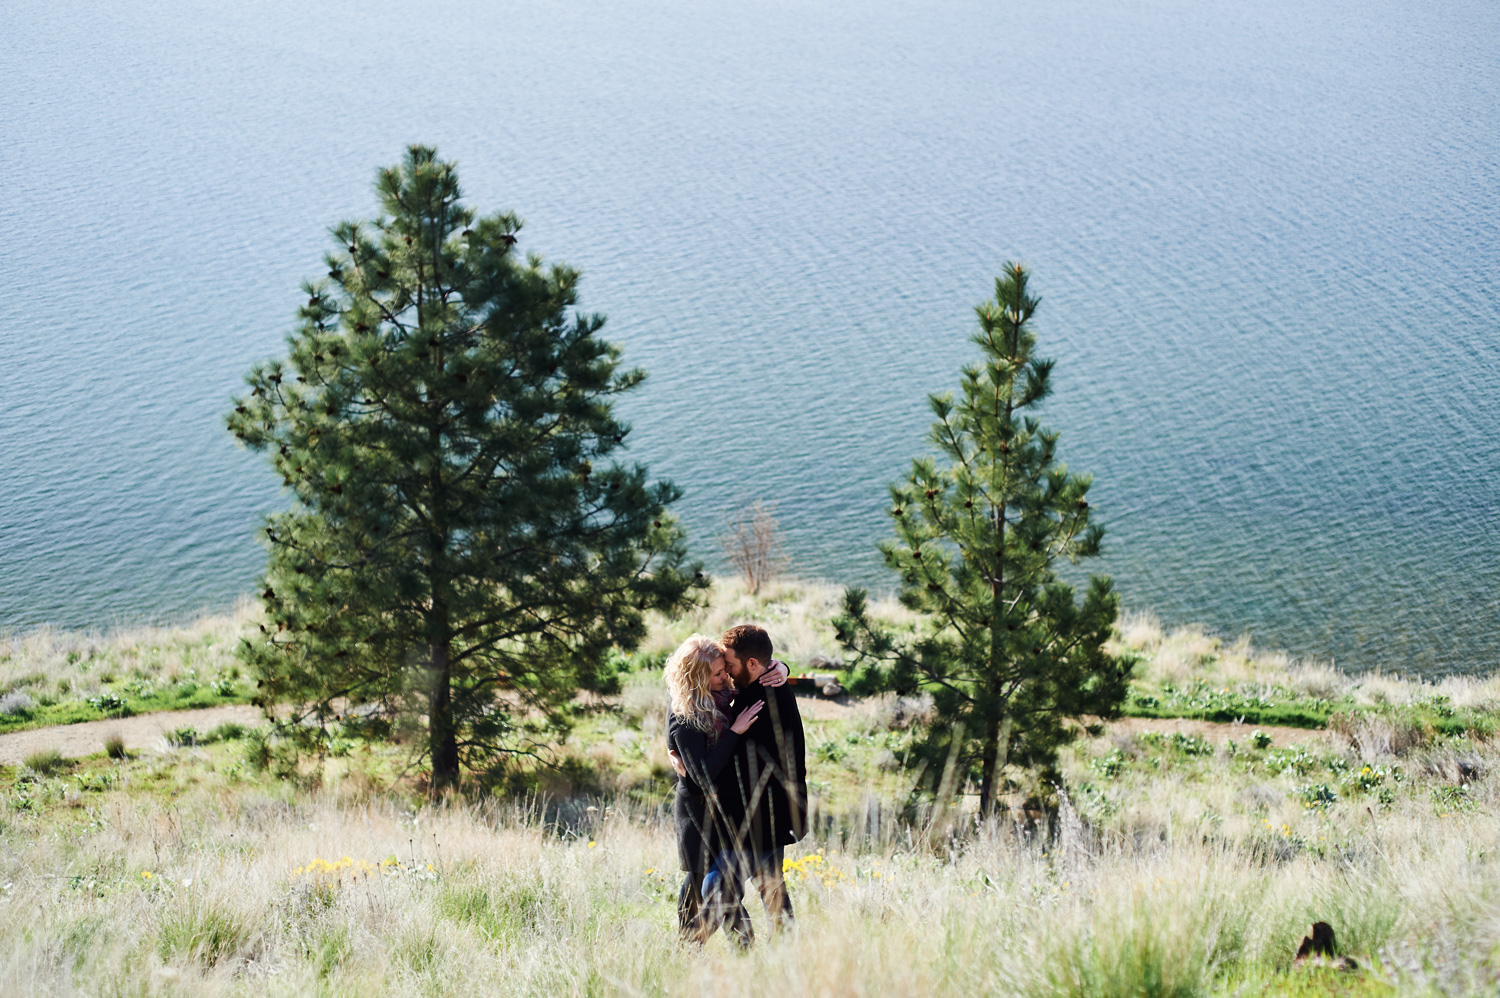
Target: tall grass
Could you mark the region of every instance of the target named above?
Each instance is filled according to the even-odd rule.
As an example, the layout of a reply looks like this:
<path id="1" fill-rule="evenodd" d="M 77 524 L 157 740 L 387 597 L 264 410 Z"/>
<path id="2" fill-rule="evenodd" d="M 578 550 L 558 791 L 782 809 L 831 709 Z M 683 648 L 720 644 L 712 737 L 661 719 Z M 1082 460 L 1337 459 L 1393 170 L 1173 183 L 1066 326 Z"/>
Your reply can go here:
<path id="1" fill-rule="evenodd" d="M 254 629 L 260 611 L 248 601 L 229 613 L 203 616 L 187 624 L 170 627 L 131 627 L 110 633 L 61 631 L 45 628 L 21 634 L 0 633 L 0 698 L 9 697 L 14 712 L 65 700 L 88 700 L 106 687 L 134 683 L 172 684 L 191 676 L 201 683 L 239 674 L 234 647 L 241 636 Z M 1312 698 L 1369 707 L 1439 702 L 1452 708 L 1500 712 L 1500 674 L 1485 677 L 1451 676 L 1430 680 L 1384 673 L 1346 675 L 1327 662 L 1300 659 L 1253 647 L 1246 638 L 1227 640 L 1193 624 L 1168 630 L 1151 614 L 1134 614 L 1120 621 L 1114 647 L 1134 653 L 1142 660 L 1135 677 L 1150 686 L 1205 680 L 1213 684 L 1282 686 Z M 830 621 L 839 613 L 842 586 L 780 578 L 753 594 L 738 580 L 717 579 L 700 609 L 673 619 L 654 615 L 641 651 L 663 656 L 694 631 L 715 634 L 738 622 L 761 623 L 772 633 L 778 654 L 800 670 L 817 663 L 837 662 L 843 657 Z M 876 612 L 899 627 L 915 625 L 911 614 L 892 601 L 877 602 Z"/>
<path id="2" fill-rule="evenodd" d="M 1311 698 L 1330 701 L 1345 700 L 1359 707 L 1400 706 L 1427 703 L 1492 712 L 1500 710 L 1500 672 L 1484 676 L 1454 675 L 1430 679 L 1392 672 L 1345 673 L 1328 661 L 1296 659 L 1283 652 L 1258 649 L 1245 637 L 1231 640 L 1208 633 L 1199 625 L 1181 626 L 1167 632 L 1152 614 L 1133 614 L 1119 621 L 1115 647 L 1136 653 L 1142 659 L 1134 677 L 1150 685 L 1181 684 L 1202 680 L 1215 684 L 1285 686 Z"/>
<path id="3" fill-rule="evenodd" d="M 247 601 L 230 613 L 204 615 L 191 622 L 173 627 L 135 626 L 109 632 L 71 631 L 42 628 L 23 633 L 0 632 L 0 694 L 25 693 L 43 704 L 67 698 L 84 699 L 99 693 L 104 684 L 133 681 L 172 683 L 192 675 L 204 683 L 218 676 L 236 673 L 235 644 L 259 619 L 259 610 Z"/>
<path id="4" fill-rule="evenodd" d="M 262 774 L 272 763 L 264 730 L 216 730 L 190 750 L 122 758 L 107 772 L 45 760 L 0 777 L 0 994 L 267 995 L 978 995 L 1252 995 L 1325 986 L 1290 962 L 1312 921 L 1327 920 L 1363 969 L 1333 981 L 1341 993 L 1494 993 L 1500 979 L 1500 751 L 1482 739 L 1416 736 L 1401 712 L 1346 719 L 1315 744 L 1219 745 L 1124 734 L 1082 742 L 1063 761 L 1081 819 L 1067 807 L 1054 820 L 1023 812 L 981 829 L 960 815 L 957 831 L 920 824 L 921 810 L 904 806 L 891 758 L 931 708 L 922 699 L 872 698 L 810 723 L 816 837 L 789 852 L 796 925 L 773 937 L 757 913 L 758 946 L 743 956 L 718 939 L 701 949 L 678 942 L 675 929 L 676 855 L 666 811 L 638 780 L 665 778 L 660 676 L 630 676 L 615 712 L 592 718 L 567 750 L 602 775 L 613 765 L 641 771 L 592 800 L 490 802 L 429 809 L 382 789 L 351 760 L 331 760 L 324 790 L 306 797 Z M 1151 618 L 1128 619 L 1117 640 L 1141 654 L 1144 681 L 1288 684 L 1308 695 L 1378 706 L 1439 703 L 1484 710 L 1500 699 L 1497 679 L 1396 680 L 1385 676 L 1351 677 L 1189 629 L 1167 633 Z M 224 617 L 182 631 L 102 639 L 92 654 L 76 635 L 10 638 L 0 675 L 36 691 L 136 667 L 160 675 L 223 661 L 248 617 Z M 756 619 L 771 628 L 783 656 L 799 664 L 837 653 L 829 625 L 838 589 L 777 582 L 755 597 L 724 585 L 700 614 L 654 626 L 647 650 L 667 650 L 686 634 Z M 1327 807 L 1315 790 L 1335 786 L 1342 796 Z"/>
<path id="5" fill-rule="evenodd" d="M 1297 981 L 1290 958 L 1313 919 L 1327 920 L 1364 969 L 1341 980 L 1356 990 L 1489 987 L 1500 983 L 1493 947 L 1500 927 L 1500 832 L 1489 810 L 1443 819 L 1417 801 L 1376 817 L 1351 809 L 1318 820 L 1335 847 L 1277 852 L 1256 848 L 1259 823 L 1215 823 L 1190 793 L 1172 826 L 1090 828 L 1059 837 L 1007 821 L 937 843 L 910 826 L 838 833 L 793 849 L 790 882 L 798 919 L 788 934 L 771 936 L 757 911 L 759 944 L 743 957 L 720 939 L 701 949 L 677 941 L 675 848 L 663 810 L 606 802 L 568 831 L 547 819 L 548 809 L 516 802 L 417 810 L 394 798 L 356 803 L 331 791 L 309 801 L 257 787 L 232 792 L 216 787 L 170 801 L 113 795 L 96 816 L 6 817 L 0 859 L 0 994 L 368 995 L 481 993 L 492 995 L 1203 995 L 1233 984 L 1249 995 Z"/>

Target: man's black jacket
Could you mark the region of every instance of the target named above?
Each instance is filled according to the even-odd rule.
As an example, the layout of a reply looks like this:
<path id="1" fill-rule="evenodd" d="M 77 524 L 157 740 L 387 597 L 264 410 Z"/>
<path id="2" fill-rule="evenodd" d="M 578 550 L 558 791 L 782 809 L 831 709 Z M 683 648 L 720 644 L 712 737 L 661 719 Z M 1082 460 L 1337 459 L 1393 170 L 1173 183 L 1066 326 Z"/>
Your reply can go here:
<path id="1" fill-rule="evenodd" d="M 730 760 L 720 772 L 716 781 L 722 810 L 731 837 L 737 848 L 762 852 L 792 844 L 804 836 L 807 829 L 807 800 L 804 732 L 795 694 L 786 686 L 769 689 L 754 682 L 737 695 L 727 715 L 732 720 L 756 700 L 764 700 L 766 705 L 742 739 Z"/>

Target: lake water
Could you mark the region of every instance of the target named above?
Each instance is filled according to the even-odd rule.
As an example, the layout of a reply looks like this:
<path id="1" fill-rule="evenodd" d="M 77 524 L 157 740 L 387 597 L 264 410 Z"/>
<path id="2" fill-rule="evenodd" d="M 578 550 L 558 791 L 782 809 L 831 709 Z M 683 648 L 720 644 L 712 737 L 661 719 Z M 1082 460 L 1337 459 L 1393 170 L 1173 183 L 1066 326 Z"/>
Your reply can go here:
<path id="1" fill-rule="evenodd" d="M 527 221 L 522 247 L 583 268 L 585 303 L 652 378 L 628 405 L 636 455 L 687 489 L 681 508 L 699 554 L 717 564 L 713 531 L 726 507 L 751 493 L 775 498 L 799 575 L 888 587 L 873 542 L 887 534 L 883 487 L 926 447 L 926 392 L 956 385 L 976 305 L 1007 258 L 1033 267 L 1043 348 L 1059 361 L 1048 417 L 1073 468 L 1091 471 L 1113 572 L 1127 605 L 1357 668 L 1488 671 L 1500 663 L 1500 7 L 1490 0 L 1433 3 L 1198 0 L 595 2 L 7 2 L 0 16 L 0 574 L 0 627 L 101 626 L 225 607 L 250 590 L 260 563 L 256 519 L 284 500 L 262 460 L 234 447 L 221 418 L 249 365 L 278 352 L 335 220 L 373 212 L 372 172 L 418 140 L 457 160 L 476 208 L 517 210 Z"/>

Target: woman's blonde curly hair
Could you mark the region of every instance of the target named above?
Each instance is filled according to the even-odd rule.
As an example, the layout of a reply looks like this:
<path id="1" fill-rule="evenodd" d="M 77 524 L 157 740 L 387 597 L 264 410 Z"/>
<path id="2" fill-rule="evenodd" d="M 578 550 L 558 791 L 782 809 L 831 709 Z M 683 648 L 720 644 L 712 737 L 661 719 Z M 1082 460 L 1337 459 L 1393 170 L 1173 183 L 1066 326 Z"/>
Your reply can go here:
<path id="1" fill-rule="evenodd" d="M 685 640 L 667 660 L 664 667 L 664 676 L 669 694 L 671 711 L 688 724 L 701 731 L 712 734 L 717 730 L 716 708 L 710 685 L 714 662 L 723 655 L 723 650 L 714 639 L 695 633 Z"/>

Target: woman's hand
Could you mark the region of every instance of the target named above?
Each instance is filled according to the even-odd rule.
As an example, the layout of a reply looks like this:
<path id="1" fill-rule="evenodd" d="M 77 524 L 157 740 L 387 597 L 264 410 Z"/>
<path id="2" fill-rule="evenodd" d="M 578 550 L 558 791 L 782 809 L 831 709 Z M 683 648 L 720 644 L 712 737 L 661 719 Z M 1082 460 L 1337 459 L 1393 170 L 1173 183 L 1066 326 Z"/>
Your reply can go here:
<path id="1" fill-rule="evenodd" d="M 772 659 L 771 668 L 761 675 L 758 682 L 769 689 L 785 685 L 789 677 L 789 668 L 786 663 Z"/>
<path id="2" fill-rule="evenodd" d="M 732 725 L 731 730 L 738 734 L 744 734 L 754 722 L 764 705 L 764 701 L 758 701 L 743 709 Z"/>
<path id="3" fill-rule="evenodd" d="M 687 774 L 687 770 L 685 765 L 678 753 L 673 749 L 669 749 L 668 755 L 671 766 L 680 778 L 686 778 Z"/>

